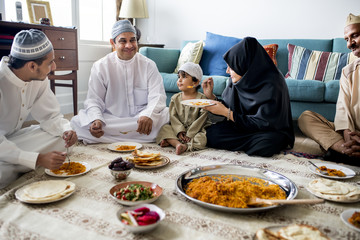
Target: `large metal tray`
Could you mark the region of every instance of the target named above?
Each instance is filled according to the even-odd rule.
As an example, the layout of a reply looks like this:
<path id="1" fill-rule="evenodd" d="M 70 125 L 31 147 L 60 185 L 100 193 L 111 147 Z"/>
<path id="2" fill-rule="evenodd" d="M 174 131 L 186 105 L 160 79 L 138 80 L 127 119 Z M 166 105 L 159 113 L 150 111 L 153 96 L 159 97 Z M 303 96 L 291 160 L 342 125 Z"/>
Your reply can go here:
<path id="1" fill-rule="evenodd" d="M 205 176 L 230 175 L 228 174 L 235 175 L 245 177 L 255 177 L 263 179 L 271 183 L 279 185 L 286 193 L 288 199 L 294 199 L 298 192 L 297 186 L 291 180 L 284 176 L 276 172 L 264 169 L 248 166 L 232 165 L 228 165 L 215 165 L 203 166 L 192 169 L 182 173 L 176 180 L 176 188 L 178 192 L 191 201 L 203 207 L 215 210 L 223 211 L 228 212 L 245 213 L 249 213 L 263 211 L 273 209 L 281 206 L 280 205 L 276 205 L 264 207 L 244 208 L 234 208 L 222 206 L 204 202 L 191 197 L 186 194 L 184 189 L 189 182 L 194 179 Z"/>

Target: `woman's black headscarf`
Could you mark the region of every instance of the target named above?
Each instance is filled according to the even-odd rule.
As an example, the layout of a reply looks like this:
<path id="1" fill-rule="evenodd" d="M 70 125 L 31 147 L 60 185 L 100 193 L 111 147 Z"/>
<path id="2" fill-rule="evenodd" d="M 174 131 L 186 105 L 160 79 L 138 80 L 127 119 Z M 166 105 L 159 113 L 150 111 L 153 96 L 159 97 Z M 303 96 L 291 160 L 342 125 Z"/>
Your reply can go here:
<path id="1" fill-rule="evenodd" d="M 227 51 L 223 57 L 230 68 L 242 77 L 238 82 L 234 84 L 230 77 L 228 86 L 223 92 L 222 97 L 225 103 L 233 112 L 236 127 L 241 131 L 247 132 L 266 131 L 280 131 L 287 135 L 289 139 L 289 145 L 292 146 L 294 141 L 294 135 L 288 89 L 283 76 L 276 67 L 263 47 L 258 42 L 255 38 L 247 37 Z"/>

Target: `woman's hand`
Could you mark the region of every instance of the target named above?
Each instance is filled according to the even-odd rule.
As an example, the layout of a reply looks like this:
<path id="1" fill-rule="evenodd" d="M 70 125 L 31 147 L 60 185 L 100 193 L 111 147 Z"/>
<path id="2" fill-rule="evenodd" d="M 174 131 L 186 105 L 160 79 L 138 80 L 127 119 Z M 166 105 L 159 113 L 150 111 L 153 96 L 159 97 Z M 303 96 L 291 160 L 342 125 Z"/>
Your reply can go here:
<path id="1" fill-rule="evenodd" d="M 208 99 L 210 99 L 214 100 L 216 98 L 214 94 L 213 93 L 214 83 L 212 78 L 210 77 L 206 79 L 202 82 L 202 86 L 204 94 Z"/>
<path id="2" fill-rule="evenodd" d="M 204 110 L 206 110 L 214 114 L 223 116 L 227 117 L 228 113 L 228 111 L 229 109 L 224 105 L 220 102 L 218 101 L 212 101 L 216 104 L 215 105 L 211 105 L 211 106 L 204 107 Z"/>

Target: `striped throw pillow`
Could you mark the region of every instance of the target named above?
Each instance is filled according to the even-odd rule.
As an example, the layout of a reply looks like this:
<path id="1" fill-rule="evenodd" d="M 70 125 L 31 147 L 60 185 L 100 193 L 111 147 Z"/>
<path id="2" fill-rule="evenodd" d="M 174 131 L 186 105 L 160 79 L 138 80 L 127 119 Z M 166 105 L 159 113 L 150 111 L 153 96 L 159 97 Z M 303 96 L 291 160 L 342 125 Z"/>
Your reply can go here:
<path id="1" fill-rule="evenodd" d="M 348 64 L 355 60 L 356 56 L 351 53 L 326 52 L 320 51 L 315 51 L 307 49 L 303 47 L 290 44 L 288 44 L 289 57 L 288 58 L 288 72 L 285 77 L 286 78 L 298 79 L 303 80 L 318 80 L 324 82 L 330 81 L 331 80 L 340 79 L 342 68 Z"/>

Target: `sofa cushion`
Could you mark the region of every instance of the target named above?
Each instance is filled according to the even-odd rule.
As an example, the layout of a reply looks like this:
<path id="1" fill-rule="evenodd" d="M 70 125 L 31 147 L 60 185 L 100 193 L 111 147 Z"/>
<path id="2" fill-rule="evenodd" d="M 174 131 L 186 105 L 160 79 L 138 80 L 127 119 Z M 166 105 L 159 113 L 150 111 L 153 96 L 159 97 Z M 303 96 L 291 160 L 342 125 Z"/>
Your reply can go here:
<path id="1" fill-rule="evenodd" d="M 294 45 L 292 44 L 288 44 L 289 57 L 288 60 L 288 73 L 286 74 L 286 78 L 300 79 L 309 80 L 317 80 L 325 82 L 336 79 L 340 79 L 341 73 L 342 68 L 354 60 L 350 53 L 327 52 L 310 50 L 303 47 Z"/>
<path id="2" fill-rule="evenodd" d="M 336 103 L 338 98 L 339 90 L 340 87 L 339 82 L 341 81 L 337 80 L 331 80 L 326 83 L 324 99 L 327 103 L 328 102 Z"/>
<path id="3" fill-rule="evenodd" d="M 155 62 L 159 72 L 173 73 L 173 72 L 175 68 L 180 54 L 180 50 L 178 49 L 155 48 L 153 48 L 155 47 L 143 47 L 139 49 L 139 53 L 147 57 Z"/>
<path id="4" fill-rule="evenodd" d="M 293 101 L 314 102 L 323 102 L 324 100 L 325 87 L 325 83 L 320 81 L 304 80 L 300 81 L 295 79 L 288 79 L 290 78 L 286 79 L 286 83 L 289 91 L 290 100 Z"/>
<path id="5" fill-rule="evenodd" d="M 241 39 L 237 38 L 224 36 L 208 32 L 206 34 L 205 46 L 204 44 L 202 59 L 201 57 L 200 65 L 203 71 L 204 75 L 209 75 L 230 76 L 226 72 L 227 65 L 222 56 L 233 46 L 237 43 L 241 41 Z"/>
<path id="6" fill-rule="evenodd" d="M 199 64 L 200 61 L 202 56 L 203 50 L 203 41 L 199 41 L 195 43 L 189 41 L 181 51 L 180 56 L 178 60 L 177 65 L 175 69 L 174 73 L 178 73 L 180 67 L 187 62 L 193 62 L 197 64 Z"/>
<path id="7" fill-rule="evenodd" d="M 276 66 L 277 66 L 276 54 L 278 49 L 278 45 L 276 44 L 271 44 L 263 46 L 266 51 L 269 55 L 270 57 L 273 61 Z"/>

